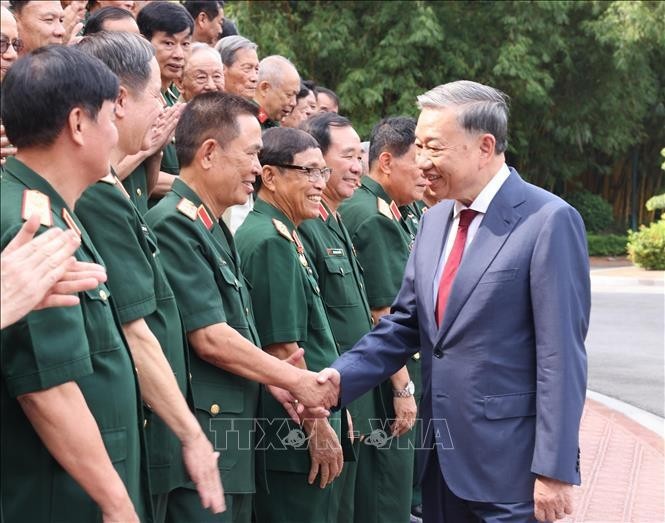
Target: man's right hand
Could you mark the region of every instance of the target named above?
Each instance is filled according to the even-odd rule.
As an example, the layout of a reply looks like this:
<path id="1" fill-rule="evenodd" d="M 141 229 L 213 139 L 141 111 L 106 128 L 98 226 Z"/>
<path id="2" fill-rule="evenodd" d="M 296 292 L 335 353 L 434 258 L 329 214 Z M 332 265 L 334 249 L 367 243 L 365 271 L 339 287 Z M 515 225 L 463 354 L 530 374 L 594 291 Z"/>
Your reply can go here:
<path id="1" fill-rule="evenodd" d="M 103 512 L 102 517 L 103 523 L 140 523 L 139 518 L 135 511 L 130 499 L 127 497 L 127 502 L 123 507 L 113 511 Z"/>
<path id="2" fill-rule="evenodd" d="M 318 374 L 308 371 L 306 371 L 291 392 L 305 407 L 312 408 L 321 407 L 328 409 L 338 404 L 339 390 L 339 372 L 329 369 L 325 369 Z M 332 370 L 331 374 L 327 373 L 328 370 Z"/>
<path id="3" fill-rule="evenodd" d="M 219 452 L 214 451 L 213 446 L 201 430 L 195 437 L 187 441 L 183 441 L 182 450 L 185 466 L 197 489 L 203 507 L 215 514 L 226 511 L 224 493 L 217 463 L 219 458 Z"/>

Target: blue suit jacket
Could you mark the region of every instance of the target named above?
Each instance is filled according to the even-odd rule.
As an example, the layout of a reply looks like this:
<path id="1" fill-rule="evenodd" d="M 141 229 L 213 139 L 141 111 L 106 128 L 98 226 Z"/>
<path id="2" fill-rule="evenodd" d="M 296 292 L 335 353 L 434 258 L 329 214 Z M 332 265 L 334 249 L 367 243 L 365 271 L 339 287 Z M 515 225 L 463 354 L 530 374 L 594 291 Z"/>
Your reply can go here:
<path id="1" fill-rule="evenodd" d="M 441 328 L 435 324 L 433 282 L 452 219 L 453 201 L 443 201 L 424 214 L 400 292 L 389 315 L 332 366 L 342 373 L 341 402 L 343 406 L 396 372 L 416 350 L 421 350 L 423 386 L 421 416 L 423 420 L 422 465 L 431 451 L 434 436 L 442 472 L 451 490 L 462 499 L 490 502 L 515 502 L 532 500 L 535 473 L 575 484 L 580 484 L 578 434 L 586 387 L 586 355 L 584 346 L 590 311 L 590 289 L 587 246 L 583 223 L 578 213 L 558 197 L 523 181 L 513 168 L 510 175 L 492 201 L 470 246 L 466 251 L 451 292 Z"/>

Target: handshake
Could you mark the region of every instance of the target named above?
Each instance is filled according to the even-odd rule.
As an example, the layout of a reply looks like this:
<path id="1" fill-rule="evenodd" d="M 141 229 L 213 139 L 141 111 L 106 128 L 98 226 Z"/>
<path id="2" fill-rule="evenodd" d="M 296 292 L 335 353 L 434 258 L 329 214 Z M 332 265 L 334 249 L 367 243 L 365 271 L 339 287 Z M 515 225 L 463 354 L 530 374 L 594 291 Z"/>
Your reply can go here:
<path id="1" fill-rule="evenodd" d="M 337 370 L 330 368 L 326 368 L 317 373 L 299 368 L 292 384 L 286 389 L 273 386 L 266 387 L 281 404 L 293 420 L 298 423 L 304 418 L 321 418 L 330 416 L 330 409 L 338 404 L 339 398 L 341 376 Z M 294 365 L 304 356 L 304 349 L 300 349 L 283 361 Z"/>

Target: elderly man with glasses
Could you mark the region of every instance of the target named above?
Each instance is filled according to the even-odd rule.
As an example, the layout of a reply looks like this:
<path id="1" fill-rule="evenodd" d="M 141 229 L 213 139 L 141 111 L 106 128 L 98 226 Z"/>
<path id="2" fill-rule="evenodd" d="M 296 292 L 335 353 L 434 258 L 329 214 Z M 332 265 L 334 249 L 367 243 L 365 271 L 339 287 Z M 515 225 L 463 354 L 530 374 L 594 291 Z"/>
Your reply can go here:
<path id="1" fill-rule="evenodd" d="M 298 229 L 303 221 L 318 218 L 323 191 L 330 176 L 317 141 L 304 131 L 288 128 L 272 128 L 263 133 L 263 148 L 259 156 L 262 170 L 255 206 L 237 232 L 236 237 L 243 273 L 249 282 L 259 338 L 265 351 L 281 359 L 288 358 L 302 347 L 305 351 L 304 358 L 299 364 L 316 373 L 337 357 L 338 350 L 327 316 L 314 265 L 299 236 Z M 343 457 L 340 441 L 341 417 L 339 411 L 327 419 L 303 419 L 301 425 L 290 422 L 285 410 L 270 395 L 264 395 L 260 416 L 266 460 L 265 478 L 257 477 L 255 511 L 257 521 L 285 522 L 302 521 L 337 522 L 339 504 L 337 490 L 331 483 L 342 471 Z"/>

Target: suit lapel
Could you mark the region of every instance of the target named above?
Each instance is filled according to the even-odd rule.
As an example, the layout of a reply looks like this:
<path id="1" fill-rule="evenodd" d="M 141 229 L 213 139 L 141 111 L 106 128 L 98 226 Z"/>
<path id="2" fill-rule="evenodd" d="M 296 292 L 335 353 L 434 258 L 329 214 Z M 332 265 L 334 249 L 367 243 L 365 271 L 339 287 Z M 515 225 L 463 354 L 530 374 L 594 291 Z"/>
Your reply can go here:
<path id="1" fill-rule="evenodd" d="M 515 171 L 511 169 L 511 174 L 492 201 L 469 248 L 465 253 L 452 288 L 442 324 L 435 338 L 435 346 L 443 339 L 479 281 L 503 246 L 522 216 L 514 208 L 524 201 L 522 187 L 523 183 Z"/>

